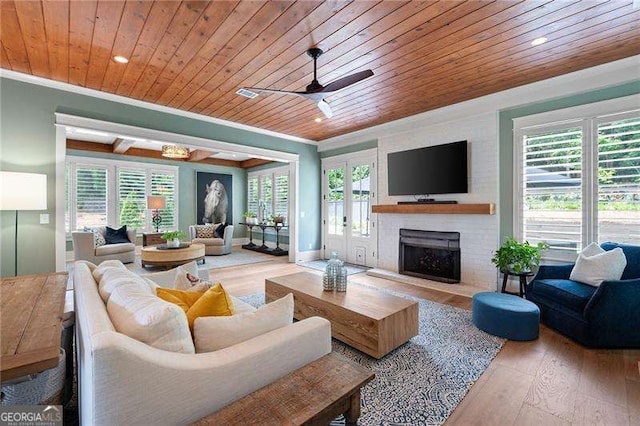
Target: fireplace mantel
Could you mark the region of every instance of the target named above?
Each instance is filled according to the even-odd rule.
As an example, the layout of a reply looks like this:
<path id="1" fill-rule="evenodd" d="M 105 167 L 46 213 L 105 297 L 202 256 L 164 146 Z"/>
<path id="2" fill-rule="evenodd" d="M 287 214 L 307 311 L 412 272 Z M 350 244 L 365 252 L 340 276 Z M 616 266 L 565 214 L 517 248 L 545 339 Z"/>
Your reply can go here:
<path id="1" fill-rule="evenodd" d="M 495 204 L 491 203 L 473 204 L 466 204 L 462 203 L 456 204 L 412 204 L 390 205 L 372 205 L 372 213 L 403 214 L 472 214 L 491 215 L 495 214 Z"/>

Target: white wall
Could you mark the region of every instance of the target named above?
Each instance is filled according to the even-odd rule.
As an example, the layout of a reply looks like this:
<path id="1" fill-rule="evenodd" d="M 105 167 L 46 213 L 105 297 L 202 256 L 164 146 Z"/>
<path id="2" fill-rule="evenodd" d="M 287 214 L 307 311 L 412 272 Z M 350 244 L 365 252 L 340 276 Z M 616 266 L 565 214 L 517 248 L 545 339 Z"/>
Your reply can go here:
<path id="1" fill-rule="evenodd" d="M 461 203 L 498 203 L 498 155 L 497 112 L 493 111 L 469 117 L 463 117 L 455 121 L 418 127 L 410 131 L 380 137 L 378 141 L 378 174 L 379 204 L 395 204 L 399 201 L 412 201 L 412 197 L 388 196 L 387 153 L 401 151 L 463 140 L 468 140 L 470 148 L 469 194 L 442 195 L 434 197 L 438 199 L 456 200 Z M 461 282 L 489 288 L 495 288 L 496 270 L 490 260 L 499 240 L 499 224 L 498 215 L 444 215 L 410 214 L 378 214 L 378 267 L 398 272 L 398 237 L 400 228 L 434 231 L 449 231 L 460 232 L 461 256 Z"/>

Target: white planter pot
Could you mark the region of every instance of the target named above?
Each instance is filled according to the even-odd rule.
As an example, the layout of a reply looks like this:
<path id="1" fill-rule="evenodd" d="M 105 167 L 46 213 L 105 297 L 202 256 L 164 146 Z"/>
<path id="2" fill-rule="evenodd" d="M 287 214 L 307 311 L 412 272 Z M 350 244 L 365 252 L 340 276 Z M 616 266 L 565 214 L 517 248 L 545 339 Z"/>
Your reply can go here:
<path id="1" fill-rule="evenodd" d="M 258 219 L 256 218 L 245 218 L 245 223 L 248 224 L 253 225 L 257 225 L 258 223 Z"/>
<path id="2" fill-rule="evenodd" d="M 167 244 L 166 242 L 167 247 L 175 248 L 180 247 L 180 240 L 179 238 L 175 238 L 171 240 L 167 240 Z"/>

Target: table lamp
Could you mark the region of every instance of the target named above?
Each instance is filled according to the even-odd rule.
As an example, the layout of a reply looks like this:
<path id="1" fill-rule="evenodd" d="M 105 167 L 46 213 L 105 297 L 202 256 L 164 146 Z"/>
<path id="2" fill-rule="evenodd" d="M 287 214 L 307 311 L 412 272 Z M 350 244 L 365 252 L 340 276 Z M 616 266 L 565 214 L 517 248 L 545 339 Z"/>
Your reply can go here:
<path id="1" fill-rule="evenodd" d="M 0 210 L 15 210 L 15 234 L 14 257 L 14 267 L 15 275 L 18 276 L 18 212 L 21 210 L 47 210 L 47 175 L 41 174 L 0 171 Z"/>
<path id="2" fill-rule="evenodd" d="M 159 213 L 159 209 L 162 209 L 166 207 L 166 196 L 159 196 L 147 195 L 147 209 L 153 209 L 152 218 L 152 222 L 155 226 L 155 231 L 159 233 L 159 227 L 162 221 L 161 215 Z"/>

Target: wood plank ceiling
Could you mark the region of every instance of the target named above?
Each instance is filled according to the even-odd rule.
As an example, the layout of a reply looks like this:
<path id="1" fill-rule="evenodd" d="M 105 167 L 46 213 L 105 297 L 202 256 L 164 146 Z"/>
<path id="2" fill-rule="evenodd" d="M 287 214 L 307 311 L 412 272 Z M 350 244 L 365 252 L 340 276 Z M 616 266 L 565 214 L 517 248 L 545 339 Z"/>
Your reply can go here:
<path id="1" fill-rule="evenodd" d="M 632 0 L 588 1 L 557 0 L 439 1 L 269 1 L 70 1 L 1 1 L 0 66 L 8 69 L 315 140 L 324 139 L 517 86 L 635 55 L 640 53 L 640 10 L 632 8 Z M 322 115 L 313 102 L 297 97 L 263 94 L 252 100 L 234 94 L 243 85 L 288 90 L 303 90 L 313 77 L 312 63 L 304 52 L 315 44 L 326 52 L 319 60 L 318 77 L 324 84 L 356 71 L 372 69 L 376 75 L 327 98 L 335 115 L 318 123 L 313 120 Z M 549 40 L 541 46 L 532 46 L 530 41 L 543 36 Z M 115 54 L 130 58 L 127 65 L 113 61 Z"/>

